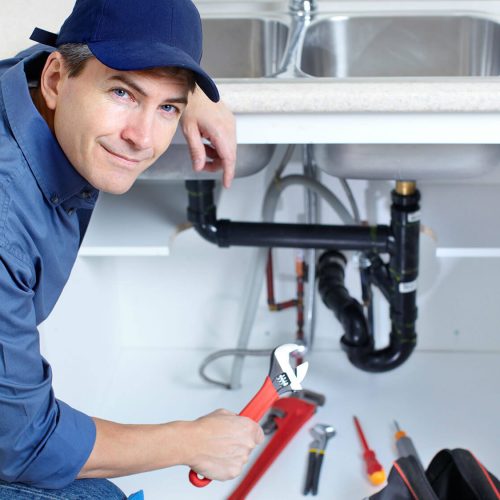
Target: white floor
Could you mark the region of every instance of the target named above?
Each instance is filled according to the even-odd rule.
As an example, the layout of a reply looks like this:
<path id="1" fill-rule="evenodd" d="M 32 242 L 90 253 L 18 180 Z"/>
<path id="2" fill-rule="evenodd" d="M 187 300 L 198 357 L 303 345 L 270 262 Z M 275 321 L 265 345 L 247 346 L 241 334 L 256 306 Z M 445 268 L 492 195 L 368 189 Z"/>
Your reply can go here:
<path id="1" fill-rule="evenodd" d="M 360 447 L 351 418 L 356 414 L 363 424 L 368 441 L 387 471 L 396 456 L 393 437 L 395 418 L 411 436 L 425 465 L 442 448 L 461 447 L 471 449 L 490 471 L 500 477 L 500 455 L 498 451 L 500 440 L 500 353 L 468 353 L 418 352 L 404 365 L 396 371 L 378 375 L 364 373 L 351 366 L 341 351 L 312 353 L 310 359 L 311 367 L 303 386 L 326 395 L 326 403 L 296 437 L 254 489 L 248 499 L 298 499 L 303 497 L 301 492 L 306 465 L 306 454 L 311 437 L 308 431 L 315 423 L 329 423 L 337 429 L 337 436 L 330 441 L 323 467 L 318 498 L 342 500 L 361 499 L 376 491 L 368 482 L 364 473 Z M 268 371 L 268 358 L 252 358 L 246 362 L 242 389 L 229 391 L 205 384 L 199 377 L 197 371 L 200 362 L 208 352 L 188 350 L 131 349 L 123 351 L 108 363 L 108 375 L 100 393 L 75 396 L 68 385 L 68 395 L 63 380 L 57 382 L 59 396 L 90 413 L 124 422 L 158 422 L 179 419 L 193 419 L 220 406 L 238 412 L 257 391 Z M 143 488 L 146 500 L 185 499 L 225 499 L 239 482 L 213 483 L 200 491 L 189 484 L 185 466 L 114 480 L 128 495 Z M 227 376 L 229 364 L 222 360 L 220 365 L 211 367 L 214 375 Z"/>

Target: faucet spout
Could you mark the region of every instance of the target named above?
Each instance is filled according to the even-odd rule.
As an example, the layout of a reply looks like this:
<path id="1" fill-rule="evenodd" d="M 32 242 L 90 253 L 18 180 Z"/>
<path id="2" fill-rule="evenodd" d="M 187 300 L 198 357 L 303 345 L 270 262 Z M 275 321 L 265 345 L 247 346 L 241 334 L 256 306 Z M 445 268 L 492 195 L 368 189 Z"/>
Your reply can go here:
<path id="1" fill-rule="evenodd" d="M 299 66 L 302 49 L 303 41 L 306 29 L 313 19 L 317 6 L 317 0 L 289 0 L 289 10 L 292 20 L 286 48 L 278 70 L 273 76 L 277 78 L 287 78 L 302 77 L 307 76 L 299 70 Z"/>
<path id="2" fill-rule="evenodd" d="M 289 4 L 289 8 L 290 12 L 295 13 L 302 13 L 307 14 L 316 11 L 317 7 L 317 0 L 290 0 Z"/>

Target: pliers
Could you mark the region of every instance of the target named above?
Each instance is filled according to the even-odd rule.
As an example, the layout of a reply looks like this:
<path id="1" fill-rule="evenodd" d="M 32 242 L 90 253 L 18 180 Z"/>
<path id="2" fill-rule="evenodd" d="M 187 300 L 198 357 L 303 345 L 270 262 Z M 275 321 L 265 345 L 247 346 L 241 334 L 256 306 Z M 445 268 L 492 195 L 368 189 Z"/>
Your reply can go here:
<path id="1" fill-rule="evenodd" d="M 276 400 L 283 394 L 287 392 L 293 392 L 302 390 L 301 383 L 305 377 L 308 367 L 308 361 L 298 365 L 294 370 L 290 362 L 290 356 L 304 353 L 305 347 L 297 344 L 282 344 L 273 350 L 271 357 L 270 368 L 269 373 L 260 389 L 252 399 L 238 415 L 245 416 L 257 422 L 261 419 Z M 189 476 L 189 480 L 194 486 L 203 487 L 209 484 L 211 480 L 207 478 L 201 477 L 194 471 L 190 469 Z"/>
<path id="2" fill-rule="evenodd" d="M 311 493 L 316 496 L 318 492 L 319 478 L 327 441 L 336 434 L 335 429 L 331 426 L 323 424 L 316 424 L 310 431 L 314 439 L 309 446 L 308 465 L 306 476 L 306 480 L 303 494 L 307 495 Z"/>

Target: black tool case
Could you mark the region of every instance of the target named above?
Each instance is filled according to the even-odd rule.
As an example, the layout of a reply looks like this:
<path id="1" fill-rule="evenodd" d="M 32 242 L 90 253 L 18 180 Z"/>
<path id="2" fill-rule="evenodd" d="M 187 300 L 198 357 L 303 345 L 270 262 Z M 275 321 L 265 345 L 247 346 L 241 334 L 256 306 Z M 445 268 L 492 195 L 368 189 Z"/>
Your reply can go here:
<path id="1" fill-rule="evenodd" d="M 378 493 L 370 497 L 370 500 L 500 500 L 500 481 L 487 470 L 471 452 L 463 449 L 450 450 L 446 449 L 440 451 L 433 459 L 424 474 L 413 456 L 398 459 L 394 463 L 389 476 L 387 485 Z"/>

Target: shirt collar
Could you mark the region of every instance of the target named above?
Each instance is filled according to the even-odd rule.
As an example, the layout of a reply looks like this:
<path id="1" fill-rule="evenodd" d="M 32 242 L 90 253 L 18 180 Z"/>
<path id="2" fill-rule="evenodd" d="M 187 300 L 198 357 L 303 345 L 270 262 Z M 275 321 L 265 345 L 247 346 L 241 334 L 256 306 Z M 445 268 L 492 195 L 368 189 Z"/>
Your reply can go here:
<path id="1" fill-rule="evenodd" d="M 26 75 L 25 67 L 38 58 L 49 53 L 45 51 L 36 53 L 19 62 L 4 73 L 0 79 L 0 83 L 7 117 L 13 134 L 37 182 L 45 197 L 51 205 L 58 206 L 76 195 L 84 193 L 85 204 L 90 208 L 94 205 L 97 198 L 97 190 L 90 185 L 75 169 L 68 160 L 48 125 L 36 108 L 30 96 Z"/>

